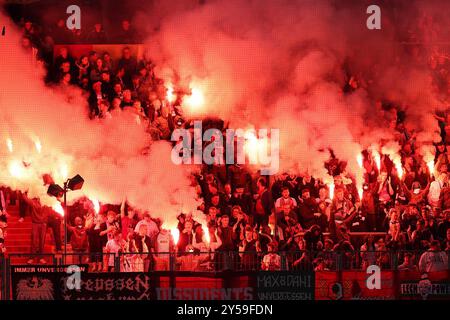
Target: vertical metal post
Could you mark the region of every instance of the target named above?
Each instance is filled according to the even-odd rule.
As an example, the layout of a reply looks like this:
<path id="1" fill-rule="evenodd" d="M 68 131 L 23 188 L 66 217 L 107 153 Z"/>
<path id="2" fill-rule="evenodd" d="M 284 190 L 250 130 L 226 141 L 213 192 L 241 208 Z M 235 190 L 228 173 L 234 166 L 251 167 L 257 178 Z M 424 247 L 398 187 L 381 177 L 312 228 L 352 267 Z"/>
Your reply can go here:
<path id="1" fill-rule="evenodd" d="M 63 264 L 66 265 L 67 247 L 68 240 L 67 221 L 68 217 L 67 202 L 67 196 L 66 198 L 67 192 L 67 182 L 68 181 L 64 182 L 64 206 L 64 251 Z"/>

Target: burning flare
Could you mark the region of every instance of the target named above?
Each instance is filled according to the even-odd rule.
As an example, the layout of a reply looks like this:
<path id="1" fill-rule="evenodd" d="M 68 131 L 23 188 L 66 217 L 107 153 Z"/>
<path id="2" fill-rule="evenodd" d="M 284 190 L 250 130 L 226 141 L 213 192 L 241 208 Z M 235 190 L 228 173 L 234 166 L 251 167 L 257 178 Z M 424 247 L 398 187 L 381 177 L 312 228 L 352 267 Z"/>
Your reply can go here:
<path id="1" fill-rule="evenodd" d="M 93 205 L 94 209 L 96 215 L 98 215 L 100 210 L 100 204 L 98 199 L 93 198 L 91 199 L 90 199 Z"/>
<path id="2" fill-rule="evenodd" d="M 11 139 L 9 138 L 7 138 L 6 142 L 9 152 L 12 153 L 13 151 L 13 144 Z"/>
<path id="3" fill-rule="evenodd" d="M 428 169 L 429 169 L 430 177 L 433 177 L 435 173 L 435 162 L 434 160 L 430 160 L 426 162 Z"/>
<path id="4" fill-rule="evenodd" d="M 379 172 L 381 169 L 381 157 L 378 151 L 374 150 L 372 150 L 372 155 L 378 169 Z"/>
<path id="5" fill-rule="evenodd" d="M 205 100 L 203 92 L 198 88 L 192 88 L 191 93 L 186 99 L 185 101 L 188 106 L 192 109 L 196 110 L 200 108 L 204 105 Z"/>
<path id="6" fill-rule="evenodd" d="M 60 202 L 56 202 L 52 207 L 53 210 L 62 216 L 64 216 L 65 213 L 63 208 Z"/>
<path id="7" fill-rule="evenodd" d="M 329 183 L 328 185 L 329 193 L 329 197 L 332 201 L 334 199 L 334 195 L 335 185 L 333 181 L 332 183 Z"/>
<path id="8" fill-rule="evenodd" d="M 210 241 L 210 236 L 208 227 L 206 225 L 202 225 L 203 232 L 204 234 L 204 238 L 205 240 L 209 245 Z"/>
<path id="9" fill-rule="evenodd" d="M 356 158 L 358 165 L 362 170 L 363 167 L 363 158 L 362 154 L 359 153 Z"/>
<path id="10" fill-rule="evenodd" d="M 394 157 L 394 159 L 393 161 L 399 178 L 401 179 L 403 176 L 403 168 L 402 166 L 400 157 Z"/>
<path id="11" fill-rule="evenodd" d="M 19 179 L 24 177 L 25 171 L 25 169 L 22 163 L 18 161 L 12 160 L 14 161 L 11 161 L 8 167 L 10 175 L 15 178 Z"/>
<path id="12" fill-rule="evenodd" d="M 358 190 L 359 199 L 362 200 L 363 196 L 363 189 L 361 185 L 360 187 L 359 185 Z"/>
<path id="13" fill-rule="evenodd" d="M 250 164 L 257 164 L 259 163 L 258 159 L 258 155 L 267 150 L 268 144 L 268 139 L 267 137 L 259 138 L 255 135 L 255 133 L 251 131 L 247 131 L 245 135 L 244 150 L 249 159 Z"/>
<path id="14" fill-rule="evenodd" d="M 66 181 L 68 178 L 68 168 L 67 164 L 63 163 L 64 164 L 61 164 L 59 172 L 63 180 Z"/>
<path id="15" fill-rule="evenodd" d="M 174 242 L 175 247 L 178 243 L 180 234 L 178 228 L 175 227 L 170 230 L 170 231 L 173 237 L 174 241 Z"/>
<path id="16" fill-rule="evenodd" d="M 170 83 L 167 88 L 167 91 L 166 98 L 169 103 L 171 103 L 175 102 L 176 98 L 176 95 L 174 94 L 174 90 L 172 85 Z"/>
<path id="17" fill-rule="evenodd" d="M 41 153 L 42 149 L 42 145 L 39 139 L 40 138 L 35 138 L 34 141 L 35 147 L 38 153 Z"/>

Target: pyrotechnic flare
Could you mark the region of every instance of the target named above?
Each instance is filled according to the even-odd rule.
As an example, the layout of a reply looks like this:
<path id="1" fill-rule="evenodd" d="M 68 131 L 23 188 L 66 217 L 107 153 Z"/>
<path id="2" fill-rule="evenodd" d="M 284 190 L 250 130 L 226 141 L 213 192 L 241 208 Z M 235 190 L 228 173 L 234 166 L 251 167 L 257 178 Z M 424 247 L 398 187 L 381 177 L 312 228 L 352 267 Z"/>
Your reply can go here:
<path id="1" fill-rule="evenodd" d="M 42 149 L 42 145 L 39 139 L 40 138 L 35 138 L 34 141 L 35 147 L 38 153 L 41 153 Z"/>
<path id="2" fill-rule="evenodd" d="M 393 161 L 399 178 L 401 179 L 403 176 L 403 168 L 402 166 L 401 159 L 396 157 Z"/>
<path id="3" fill-rule="evenodd" d="M 64 216 L 65 213 L 63 208 L 60 202 L 56 202 L 52 207 L 53 210 L 62 216 Z"/>
<path id="4" fill-rule="evenodd" d="M 426 162 L 429 170 L 430 176 L 431 177 L 433 177 L 435 173 L 435 162 L 434 160 L 430 160 Z"/>
<path id="5" fill-rule="evenodd" d="M 362 200 L 363 194 L 363 189 L 361 185 L 360 187 L 359 185 L 358 190 L 359 199 Z"/>
<path id="6" fill-rule="evenodd" d="M 180 233 L 177 227 L 175 227 L 170 230 L 170 231 L 173 237 L 175 247 L 178 244 Z"/>
<path id="7" fill-rule="evenodd" d="M 170 83 L 167 88 L 167 92 L 166 97 L 168 102 L 171 103 L 175 102 L 176 98 L 176 95 L 174 94 L 174 90 L 172 85 Z"/>
<path id="8" fill-rule="evenodd" d="M 25 169 L 23 165 L 20 161 L 12 160 L 14 161 L 11 161 L 8 167 L 10 175 L 15 178 L 19 179 L 23 177 L 25 172 Z"/>
<path id="9" fill-rule="evenodd" d="M 98 215 L 100 210 L 100 204 L 98 200 L 99 199 L 92 198 L 90 199 L 93 205 L 95 213 L 95 215 Z"/>
<path id="10" fill-rule="evenodd" d="M 204 104 L 205 99 L 204 96 L 203 92 L 198 88 L 192 88 L 191 93 L 190 95 L 185 98 L 185 102 L 193 111 L 200 109 Z"/>
<path id="11" fill-rule="evenodd" d="M 360 154 L 358 154 L 356 159 L 358 164 L 361 169 L 363 168 L 363 158 L 362 154 L 358 153 Z"/>
<path id="12" fill-rule="evenodd" d="M 13 144 L 11 139 L 9 138 L 7 138 L 6 142 L 9 152 L 12 153 L 13 151 Z"/>
<path id="13" fill-rule="evenodd" d="M 202 225 L 203 232 L 204 234 L 204 238 L 205 240 L 209 245 L 210 241 L 210 236 L 208 227 L 206 225 Z"/>
<path id="14" fill-rule="evenodd" d="M 63 163 L 64 164 L 61 164 L 59 172 L 62 178 L 62 180 L 66 181 L 68 178 L 68 168 L 67 164 Z"/>
<path id="15" fill-rule="evenodd" d="M 329 194 L 330 199 L 332 200 L 334 199 L 334 195 L 335 185 L 333 181 L 332 183 L 330 183 L 328 184 Z"/>
<path id="16" fill-rule="evenodd" d="M 372 155 L 378 169 L 379 172 L 381 169 L 381 157 L 378 151 L 374 150 L 372 150 Z"/>

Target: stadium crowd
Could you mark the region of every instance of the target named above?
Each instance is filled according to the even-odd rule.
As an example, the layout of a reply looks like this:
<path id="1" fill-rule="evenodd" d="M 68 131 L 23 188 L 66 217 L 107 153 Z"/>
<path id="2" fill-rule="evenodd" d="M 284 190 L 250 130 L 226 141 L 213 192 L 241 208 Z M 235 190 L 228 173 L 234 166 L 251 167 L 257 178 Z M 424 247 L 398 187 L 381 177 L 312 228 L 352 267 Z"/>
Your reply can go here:
<path id="1" fill-rule="evenodd" d="M 417 153 L 415 137 L 417 133 L 409 131 L 404 125 L 405 112 L 392 102 L 379 100 L 373 103 L 384 111 L 386 124 L 398 132 L 404 174 L 400 179 L 392 160 L 383 154 L 379 168 L 370 151 L 363 151 L 364 185 L 361 199 L 355 184 L 355 179 L 346 170 L 346 163 L 332 156 L 325 165 L 334 180 L 334 196 L 330 195 L 329 185 L 305 172 L 290 172 L 271 177 L 263 177 L 238 165 L 204 165 L 201 173 L 191 178 L 203 203 L 198 209 L 205 215 L 207 226 L 200 224 L 189 212 L 178 214 L 178 239 L 173 240 L 174 231 L 162 228 L 162 221 L 153 217 L 151 212 L 137 209 L 125 201 L 120 204 L 103 204 L 98 215 L 89 199 L 81 199 L 70 208 L 69 231 L 72 251 L 84 262 L 89 262 L 93 271 L 114 270 L 118 265 L 114 255 L 120 252 L 125 253 L 119 262 L 121 271 L 169 270 L 172 263 L 178 270 L 221 270 L 225 269 L 252 270 L 335 270 L 339 268 L 360 269 L 375 264 L 383 269 L 418 270 L 425 272 L 447 270 L 450 245 L 450 185 L 448 179 L 448 168 L 450 164 L 450 113 L 437 112 L 435 116 L 441 127 L 441 141 L 435 144 L 435 167 L 433 173 Z M 153 139 L 169 139 L 173 129 L 189 124 L 183 117 L 181 105 L 183 93 L 178 94 L 176 101 L 168 101 L 166 84 L 153 72 L 155 66 L 147 54 L 138 60 L 129 45 L 138 41 L 130 26 L 133 21 L 123 20 L 120 42 L 125 44 L 120 59 L 114 60 L 108 52 L 88 52 L 74 58 L 66 46 L 53 55 L 51 43 L 78 43 L 79 34 L 68 32 L 60 20 L 57 28 L 47 34 L 30 21 L 24 21 L 22 47 L 44 64 L 48 72 L 46 80 L 49 86 L 78 87 L 86 93 L 91 118 L 107 119 L 119 112 L 129 112 L 135 115 L 138 122 L 147 127 Z M 54 229 L 56 251 L 62 251 L 60 232 L 61 218 L 17 190 L 3 189 L 2 196 L 1 230 L 6 228 L 6 199 L 19 202 L 21 219 L 33 219 L 33 253 L 42 253 L 46 227 Z M 450 59 L 441 52 L 425 50 L 415 47 L 410 50 L 411 58 L 425 61 L 434 80 L 436 91 L 444 100 L 450 98 Z M 88 43 L 107 43 L 108 37 L 98 22 L 85 38 Z M 362 75 L 351 75 L 342 87 L 344 93 L 367 85 Z M 224 129 L 222 121 L 211 121 L 211 125 Z M 106 259 L 100 253 L 113 254 Z"/>

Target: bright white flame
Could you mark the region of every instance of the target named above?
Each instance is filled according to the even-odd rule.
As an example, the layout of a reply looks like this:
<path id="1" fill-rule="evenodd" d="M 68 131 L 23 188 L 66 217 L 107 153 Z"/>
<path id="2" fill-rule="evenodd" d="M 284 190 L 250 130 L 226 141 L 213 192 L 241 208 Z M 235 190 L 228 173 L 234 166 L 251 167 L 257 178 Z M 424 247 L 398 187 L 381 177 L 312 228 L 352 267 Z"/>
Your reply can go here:
<path id="1" fill-rule="evenodd" d="M 168 102 L 173 103 L 176 99 L 176 95 L 174 94 L 174 90 L 172 86 L 172 85 L 169 84 L 167 88 L 167 93 L 166 97 Z"/>
<path id="2" fill-rule="evenodd" d="M 62 216 L 64 216 L 64 212 L 65 213 L 63 208 L 60 202 L 56 202 L 52 207 L 53 210 Z"/>
<path id="3" fill-rule="evenodd" d="M 381 168 L 381 158 L 379 152 L 375 150 L 372 150 L 372 155 L 376 164 L 376 165 L 378 169 L 379 172 Z"/>
<path id="4" fill-rule="evenodd" d="M 359 166 L 361 169 L 363 166 L 363 158 L 362 154 L 358 153 L 360 154 L 358 154 L 356 159 Z"/>
<path id="5" fill-rule="evenodd" d="M 59 172 L 64 181 L 68 179 L 68 168 L 67 164 L 63 163 L 64 164 L 61 164 Z"/>
<path id="6" fill-rule="evenodd" d="M 98 215 L 100 210 L 100 204 L 98 199 L 93 198 L 91 199 L 90 199 L 93 205 L 94 209 L 96 215 Z"/>
<path id="7" fill-rule="evenodd" d="M 186 99 L 186 101 L 187 105 L 191 107 L 193 109 L 197 109 L 204 105 L 204 95 L 202 91 L 200 89 L 196 88 L 192 88 L 191 93 Z"/>
<path id="8" fill-rule="evenodd" d="M 434 160 L 431 160 L 427 162 L 427 164 L 429 171 L 431 177 L 434 176 L 435 170 L 435 164 Z"/>
<path id="9" fill-rule="evenodd" d="M 35 147 L 38 153 L 41 153 L 42 149 L 42 145 L 39 139 L 37 137 L 34 141 Z"/>
<path id="10" fill-rule="evenodd" d="M 363 194 L 363 189 L 360 185 L 360 187 L 358 187 L 358 191 L 359 199 L 362 200 Z"/>
<path id="11" fill-rule="evenodd" d="M 256 164 L 259 162 L 258 159 L 258 155 L 265 152 L 267 150 L 268 142 L 268 138 L 266 137 L 262 138 L 258 138 L 253 131 L 247 131 L 245 134 L 244 150 L 248 157 L 251 164 Z"/>
<path id="12" fill-rule="evenodd" d="M 328 185 L 329 191 L 329 196 L 332 201 L 334 198 L 334 194 L 335 186 L 334 181 L 333 183 L 329 183 Z"/>
<path id="13" fill-rule="evenodd" d="M 393 161 L 399 178 L 401 179 L 403 176 L 403 168 L 401 163 L 401 159 L 398 157 L 396 157 Z"/>
<path id="14" fill-rule="evenodd" d="M 178 228 L 174 227 L 176 228 L 172 228 L 170 232 L 171 232 L 172 235 L 174 240 L 174 244 L 177 245 L 178 243 L 180 234 Z"/>
<path id="15" fill-rule="evenodd" d="M 206 225 L 202 225 L 203 233 L 204 233 L 204 237 L 207 243 L 210 243 L 210 236 L 208 228 Z"/>
<path id="16" fill-rule="evenodd" d="M 13 151 L 13 144 L 11 139 L 9 138 L 7 138 L 6 142 L 9 152 L 12 153 Z"/>
<path id="17" fill-rule="evenodd" d="M 23 164 L 18 161 L 11 161 L 8 168 L 11 176 L 15 178 L 22 178 L 24 175 L 24 169 Z"/>

